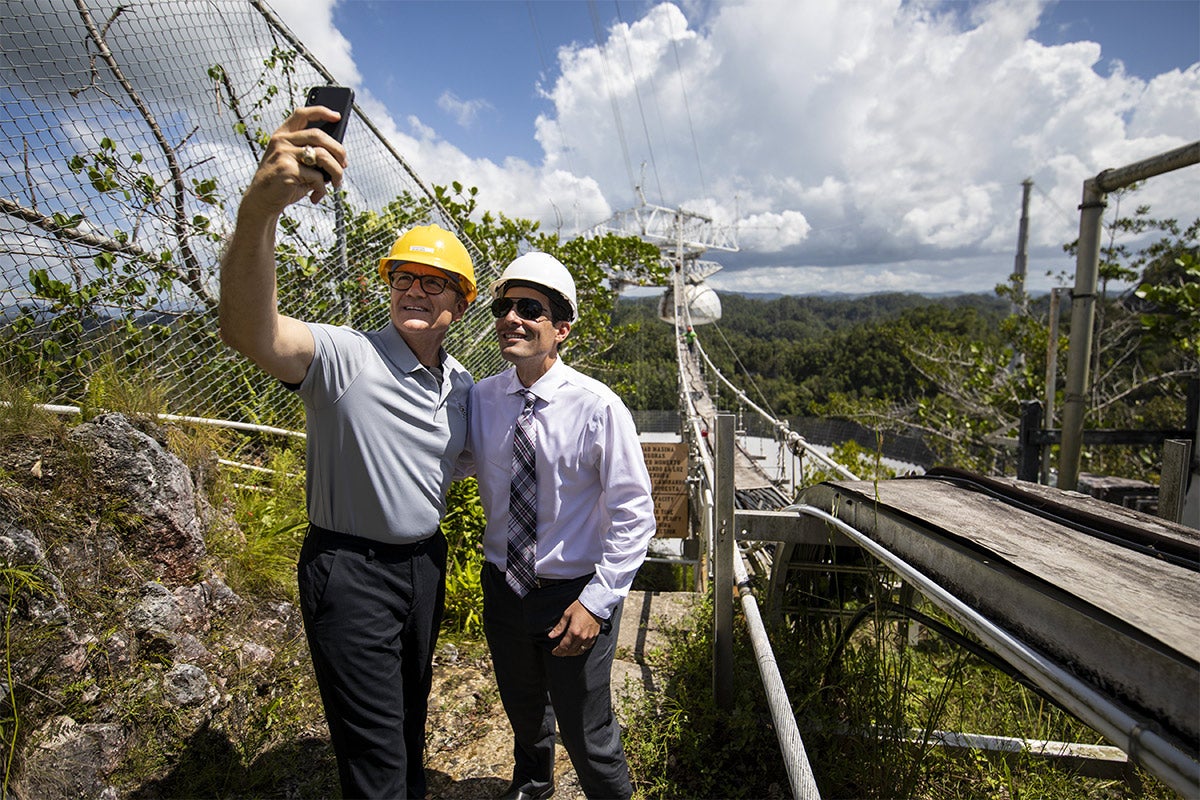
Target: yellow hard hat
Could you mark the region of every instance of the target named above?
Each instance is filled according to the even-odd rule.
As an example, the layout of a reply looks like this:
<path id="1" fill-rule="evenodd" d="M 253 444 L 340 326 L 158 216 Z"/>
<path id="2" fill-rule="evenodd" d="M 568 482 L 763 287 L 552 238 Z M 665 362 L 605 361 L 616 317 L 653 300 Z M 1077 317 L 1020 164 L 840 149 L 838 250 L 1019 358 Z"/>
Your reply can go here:
<path id="1" fill-rule="evenodd" d="M 397 239 L 388 255 L 380 260 L 379 274 L 386 282 L 392 266 L 404 263 L 419 263 L 428 265 L 459 276 L 459 286 L 467 302 L 472 302 L 477 295 L 473 263 L 467 250 L 455 235 L 435 224 L 414 227 Z"/>

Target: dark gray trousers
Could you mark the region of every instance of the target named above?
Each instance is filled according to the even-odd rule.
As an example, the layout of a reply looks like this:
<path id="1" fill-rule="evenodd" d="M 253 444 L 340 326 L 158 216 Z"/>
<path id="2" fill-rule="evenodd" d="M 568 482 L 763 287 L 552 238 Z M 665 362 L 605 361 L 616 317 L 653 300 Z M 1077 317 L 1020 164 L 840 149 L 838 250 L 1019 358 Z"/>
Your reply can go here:
<path id="1" fill-rule="evenodd" d="M 610 682 L 622 606 L 618 604 L 592 649 L 581 655 L 560 657 L 550 654 L 558 641 L 547 636 L 568 606 L 578 598 L 590 575 L 532 590 L 525 598 L 520 598 L 506 585 L 502 571 L 486 563 L 481 576 L 484 600 L 483 620 L 501 699 L 514 734 L 514 786 L 537 795 L 553 782 L 555 731 L 556 724 L 584 792 L 592 800 L 629 799 L 632 789 L 620 738 L 620 727 L 612 710 Z"/>
<path id="2" fill-rule="evenodd" d="M 432 659 L 445 602 L 446 539 L 439 533 L 414 545 L 387 545 L 310 526 L 300 554 L 298 573 L 301 607 L 306 634 L 337 761 L 343 797 L 383 799 L 424 798 L 427 788 L 423 762 L 428 699 L 432 681 Z"/>

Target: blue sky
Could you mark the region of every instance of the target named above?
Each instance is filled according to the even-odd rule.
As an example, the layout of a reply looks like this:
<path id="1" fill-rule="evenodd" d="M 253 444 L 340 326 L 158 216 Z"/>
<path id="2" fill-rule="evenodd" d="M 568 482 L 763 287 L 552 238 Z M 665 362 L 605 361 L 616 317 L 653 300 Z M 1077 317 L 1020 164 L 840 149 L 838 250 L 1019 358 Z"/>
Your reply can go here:
<path id="1" fill-rule="evenodd" d="M 1083 179 L 1200 138 L 1200 0 L 1002 0 L 971 2 L 872 0 L 681 0 L 675 3 L 602 0 L 275 0 L 271 5 L 341 81 L 355 86 L 364 107 L 428 182 L 479 185 L 483 205 L 571 233 L 637 204 L 636 183 L 650 202 L 695 211 L 738 228 L 740 252 L 713 254 L 726 267 L 709 281 L 718 289 L 749 291 L 989 291 L 1012 270 L 1022 179 L 1033 177 L 1030 287 L 1046 289 L 1072 268 L 1060 248 L 1077 234 L 1076 206 Z M 1138 197 L 1159 212 L 1189 220 L 1200 215 L 1197 167 L 1154 182 Z"/>

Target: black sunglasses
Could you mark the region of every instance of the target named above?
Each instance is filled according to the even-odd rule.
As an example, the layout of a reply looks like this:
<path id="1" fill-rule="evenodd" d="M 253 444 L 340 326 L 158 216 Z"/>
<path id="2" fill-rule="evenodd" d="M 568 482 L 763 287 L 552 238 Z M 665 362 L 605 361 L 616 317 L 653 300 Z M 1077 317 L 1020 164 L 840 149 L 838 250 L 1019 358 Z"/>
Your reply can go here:
<path id="1" fill-rule="evenodd" d="M 535 321 L 548 314 L 548 309 L 538 300 L 531 298 L 505 298 L 494 299 L 490 305 L 491 312 L 495 318 L 502 318 L 515 307 L 517 316 L 525 320 Z"/>

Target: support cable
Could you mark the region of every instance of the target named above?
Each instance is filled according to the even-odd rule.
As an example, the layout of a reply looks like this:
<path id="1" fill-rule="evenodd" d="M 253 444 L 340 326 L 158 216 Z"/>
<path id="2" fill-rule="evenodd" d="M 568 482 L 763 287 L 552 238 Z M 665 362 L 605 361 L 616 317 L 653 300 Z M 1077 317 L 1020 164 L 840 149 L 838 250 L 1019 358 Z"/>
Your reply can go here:
<path id="1" fill-rule="evenodd" d="M 534 5 L 532 0 L 527 0 L 526 4 L 543 74 L 549 76 L 551 72 L 545 53 L 545 48 L 534 13 Z M 554 124 L 560 139 L 563 153 L 566 158 L 570 172 L 577 175 L 582 173 L 575 166 L 572 151 L 568 144 L 561 121 L 556 109 Z"/>
<path id="2" fill-rule="evenodd" d="M 594 0 L 589 0 L 588 5 L 597 46 L 599 50 L 603 67 L 605 87 L 610 103 L 626 170 L 631 187 L 637 189 L 637 182 L 634 177 L 626 138 L 623 126 L 617 98 L 612 88 L 608 59 L 607 47 L 601 41 L 601 25 Z"/>
<path id="3" fill-rule="evenodd" d="M 713 327 L 718 333 L 733 358 L 736 365 L 742 367 L 745 376 L 762 401 L 768 412 L 773 416 L 774 412 L 762 391 L 754 380 L 749 370 L 741 361 L 736 352 L 732 347 L 719 325 L 714 322 Z"/>
<path id="4" fill-rule="evenodd" d="M 694 344 L 704 361 L 720 381 L 726 385 L 735 394 L 739 401 L 747 405 L 770 423 L 792 452 L 798 456 L 808 455 L 848 480 L 861 480 L 856 475 L 844 466 L 818 450 L 813 449 L 804 437 L 790 429 L 786 423 L 777 419 L 750 400 L 742 390 L 732 384 L 717 368 L 709 358 L 697 338 Z"/>
<path id="5" fill-rule="evenodd" d="M 660 203 L 665 203 L 665 196 L 662 189 L 661 182 L 658 172 L 652 144 L 638 85 L 638 78 L 629 45 L 628 36 L 628 27 L 623 23 L 618 2 L 616 4 L 618 22 L 622 29 L 622 39 L 629 68 L 629 72 L 646 141 L 651 167 L 658 190 Z"/>
<path id="6" fill-rule="evenodd" d="M 702 195 L 707 195 L 707 189 L 695 132 L 690 110 L 683 73 L 676 40 L 673 34 L 673 30 L 668 30 L 675 61 L 677 73 L 680 79 L 681 92 L 691 140 L 696 161 L 702 191 Z"/>

